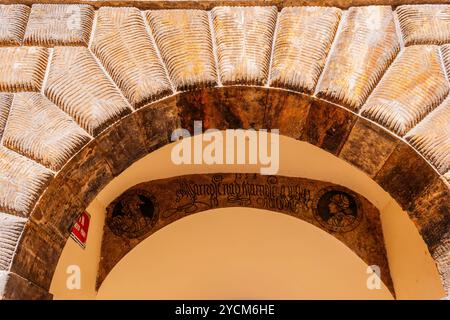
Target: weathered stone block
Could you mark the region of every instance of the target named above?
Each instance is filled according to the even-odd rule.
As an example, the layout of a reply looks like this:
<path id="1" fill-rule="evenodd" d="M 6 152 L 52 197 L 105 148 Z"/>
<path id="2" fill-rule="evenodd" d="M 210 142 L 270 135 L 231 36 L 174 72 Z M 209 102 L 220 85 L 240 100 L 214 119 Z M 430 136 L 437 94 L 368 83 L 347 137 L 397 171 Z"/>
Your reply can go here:
<path id="1" fill-rule="evenodd" d="M 342 26 L 328 58 L 328 62 L 324 69 L 322 78 L 316 89 L 318 96 L 343 105 L 357 111 L 363 104 L 387 68 L 393 60 L 400 48 L 391 7 L 387 6 L 368 6 L 366 7 L 353 7 L 348 10 L 342 21 Z"/>
<path id="2" fill-rule="evenodd" d="M 325 64 L 327 56 L 335 35 L 341 16 L 341 10 L 337 8 L 317 7 L 286 7 L 281 10 L 278 19 L 278 24 L 274 46 L 270 85 L 276 87 L 281 87 L 312 94 Z"/>
<path id="3" fill-rule="evenodd" d="M 34 45 L 50 47 L 60 45 L 68 45 L 75 46 L 82 45 L 87 46 L 91 30 L 94 15 L 94 11 L 92 7 L 88 5 L 78 4 L 33 4 L 26 29 L 24 41 L 26 45 Z"/>
<path id="4" fill-rule="evenodd" d="M 388 158 L 394 150 L 398 143 L 398 139 L 387 131 L 380 127 L 364 119 L 359 118 L 353 127 L 348 138 L 343 147 L 339 155 L 339 157 L 354 165 L 363 171 L 371 177 L 374 177 L 382 167 Z"/>
<path id="5" fill-rule="evenodd" d="M 450 42 L 450 5 L 405 5 L 399 6 L 396 10 L 398 17 L 404 40 L 406 45 L 425 44 L 442 44 Z"/>
<path id="6" fill-rule="evenodd" d="M 442 241 L 450 230 L 450 194 L 449 189 L 443 179 L 438 177 L 412 201 L 408 208 L 408 212 L 411 218 L 416 224 L 421 234 L 428 246 L 431 252 L 436 248 L 442 245 Z"/>
<path id="7" fill-rule="evenodd" d="M 221 80 L 224 85 L 235 84 L 245 84 L 264 85 L 267 81 L 269 70 L 274 30 L 277 17 L 277 11 L 276 7 L 215 7 L 211 12 L 212 22 L 214 29 L 219 69 Z"/>
<path id="8" fill-rule="evenodd" d="M 0 7 L 0 46 L 17 46 L 21 44 L 24 36 L 25 30 L 26 25 L 30 10 L 31 9 L 27 6 L 19 4 L 9 5 L 5 5 L 1 4 Z"/>
<path id="9" fill-rule="evenodd" d="M 28 221 L 17 248 L 10 271 L 29 280 L 45 290 L 49 289 L 54 271 L 66 241 L 66 238 L 61 239 L 55 234 L 47 233 L 46 230 L 38 226 L 33 221 Z"/>
<path id="10" fill-rule="evenodd" d="M 27 219 L 3 213 L 0 212 L 0 270 L 9 270 L 10 264 L 15 253 L 16 247 L 25 224 Z"/>
<path id="11" fill-rule="evenodd" d="M 446 173 L 450 168 L 450 98 L 448 98 L 437 108 L 433 111 L 404 137 L 409 142 L 436 167 L 438 171 L 442 174 Z"/>
<path id="12" fill-rule="evenodd" d="M 406 133 L 444 100 L 449 91 L 449 86 L 444 71 L 441 66 L 442 64 L 438 47 L 434 46 L 413 46 L 405 48 L 389 69 L 376 87 L 362 110 L 362 115 L 371 119 L 399 135 L 402 136 Z"/>
<path id="13" fill-rule="evenodd" d="M 147 31 L 141 12 L 136 8 L 120 8 L 104 7 L 98 10 L 96 28 L 91 47 L 93 52 L 97 55 L 104 66 L 127 98 L 136 109 L 150 102 L 172 93 L 171 86 L 159 57 Z"/>
<path id="14" fill-rule="evenodd" d="M 102 151 L 102 156 L 109 165 L 112 173 L 115 176 L 119 174 L 137 160 L 150 152 L 146 142 L 145 130 L 141 122 L 141 118 L 134 112 L 124 118 L 119 122 L 110 127 L 102 134 L 98 138 L 98 145 Z M 152 122 L 163 121 L 156 118 Z"/>
<path id="15" fill-rule="evenodd" d="M 433 168 L 410 146 L 403 142 L 399 142 L 396 148 L 380 170 L 373 179 L 386 191 L 405 209 L 433 182 L 437 175 Z"/>
<path id="16" fill-rule="evenodd" d="M 51 300 L 53 295 L 48 292 L 49 291 L 42 288 L 23 278 L 12 272 L 0 271 L 0 300 Z"/>
<path id="17" fill-rule="evenodd" d="M 90 140 L 89 135 L 82 129 L 78 126 L 74 120 L 46 98 L 39 93 L 19 93 L 15 95 L 13 104 L 9 115 L 7 128 L 4 133 L 4 145 L 38 162 L 54 171 L 58 171 L 67 161 L 70 157 L 74 154 L 85 144 Z"/>
<path id="18" fill-rule="evenodd" d="M 357 118 L 356 115 L 336 105 L 320 100 L 313 100 L 311 104 L 303 135 L 301 139 L 319 147 L 333 154 L 338 155 L 350 132 Z"/>
<path id="19" fill-rule="evenodd" d="M 117 88 L 103 72 L 101 68 L 87 48 L 81 47 L 55 47 L 52 62 L 47 82 L 44 90 L 47 97 L 54 103 L 70 115 L 92 136 L 96 136 L 114 122 L 132 111 L 120 91 Z"/>
<path id="20" fill-rule="evenodd" d="M 214 85 L 217 83 L 217 77 L 212 45 L 212 41 L 210 32 L 208 15 L 206 11 L 196 10 L 154 10 L 145 12 L 156 41 L 157 45 L 166 64 L 172 80 L 177 90 L 185 90 Z"/>
<path id="21" fill-rule="evenodd" d="M 233 86 L 231 87 L 218 89 L 217 94 L 218 103 L 217 107 L 220 114 L 222 114 L 226 124 L 226 129 L 247 129 L 251 128 L 256 129 L 264 128 L 264 116 L 268 97 L 269 89 L 262 87 L 245 87 Z"/>
<path id="22" fill-rule="evenodd" d="M 35 203 L 53 175 L 51 171 L 35 162 L 4 147 L 0 147 L 0 191 L 0 211 L 16 215 L 25 217 L 29 215 Z"/>
<path id="23" fill-rule="evenodd" d="M 182 127 L 179 115 L 179 110 L 177 107 L 177 96 L 172 96 L 142 108 L 137 111 L 137 114 L 140 118 L 140 122 L 144 133 L 145 145 L 148 152 L 152 151 L 171 142 L 171 135 L 174 130 Z"/>
<path id="24" fill-rule="evenodd" d="M 312 99 L 304 95 L 287 91 L 271 89 L 268 94 L 264 123 L 263 128 L 268 129 L 279 129 L 280 134 L 300 140 L 305 129 L 308 114 L 312 101 Z"/>
<path id="25" fill-rule="evenodd" d="M 3 135 L 6 124 L 9 114 L 11 104 L 13 96 L 12 94 L 0 94 L 0 139 L 1 141 Z"/>
<path id="26" fill-rule="evenodd" d="M 44 48 L 34 47 L 0 47 L 0 91 L 12 92 L 25 91 L 39 91 L 41 87 L 47 65 L 48 54 L 48 50 Z"/>

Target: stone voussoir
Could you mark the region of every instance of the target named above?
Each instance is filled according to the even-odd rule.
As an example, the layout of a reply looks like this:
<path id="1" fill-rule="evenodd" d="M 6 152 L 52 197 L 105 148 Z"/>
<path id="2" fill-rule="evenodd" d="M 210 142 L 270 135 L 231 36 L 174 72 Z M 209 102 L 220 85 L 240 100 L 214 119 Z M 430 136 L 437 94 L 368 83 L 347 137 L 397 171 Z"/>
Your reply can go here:
<path id="1" fill-rule="evenodd" d="M 159 57 L 147 31 L 141 12 L 135 8 L 107 8 L 98 9 L 95 33 L 91 46 L 92 51 L 96 54 L 111 76 L 127 98 L 135 108 L 140 107 L 152 101 L 171 94 L 172 92 L 171 86 Z"/>
<path id="2" fill-rule="evenodd" d="M 337 8 L 317 7 L 291 7 L 282 9 L 278 19 L 278 25 L 275 39 L 270 81 L 271 86 L 284 88 L 307 93 L 312 94 L 325 64 L 326 59 L 333 40 L 342 14 L 341 10 Z"/>
<path id="3" fill-rule="evenodd" d="M 54 171 L 58 171 L 74 153 L 78 151 L 90 138 L 88 134 L 78 126 L 74 120 L 46 98 L 39 93 L 16 93 L 8 120 L 8 125 L 4 134 L 4 145 L 9 148 L 18 152 L 38 162 Z"/>
<path id="4" fill-rule="evenodd" d="M 430 112 L 442 102 L 449 92 L 449 84 L 441 65 L 439 50 L 438 46 L 430 46 L 420 45 L 405 48 L 397 58 L 381 80 L 362 109 L 362 115 L 371 119 L 399 135 L 403 136 Z"/>
<path id="5" fill-rule="evenodd" d="M 410 143 L 436 167 L 441 174 L 445 174 L 450 168 L 450 98 L 447 98 L 442 104 L 433 111 L 422 121 L 408 133 L 405 137 Z"/>
<path id="6" fill-rule="evenodd" d="M 12 94 L 0 94 L 0 139 L 1 141 L 9 114 L 9 112 L 13 96 Z"/>
<path id="7" fill-rule="evenodd" d="M 131 112 L 129 105 L 119 90 L 104 73 L 91 53 L 87 48 L 81 47 L 55 47 L 48 78 L 44 91 L 47 97 L 54 103 L 74 118 L 80 126 L 86 130 L 90 135 L 95 136 L 114 122 L 118 120 L 125 115 Z"/>
<path id="8" fill-rule="evenodd" d="M 0 149 L 0 191 L 0 211 L 16 215 L 25 217 L 29 215 L 33 206 L 53 175 L 52 171 L 49 170 L 35 162 L 8 149 L 2 146 Z"/>
<path id="9" fill-rule="evenodd" d="M 0 271 L 0 300 L 15 300 L 19 299 L 26 300 L 52 300 L 52 295 L 47 290 L 40 287 L 31 282 L 24 278 L 12 272 Z"/>
<path id="10" fill-rule="evenodd" d="M 367 7 L 354 7 L 349 9 L 342 19 L 340 29 L 330 54 L 321 79 L 316 90 L 318 96 L 345 106 L 355 111 L 361 107 L 390 64 L 396 56 L 400 48 L 393 14 L 390 6 L 369 6 Z"/>
<path id="11" fill-rule="evenodd" d="M 274 31 L 277 18 L 277 7 L 216 7 L 211 12 L 212 19 L 214 30 L 221 81 L 224 85 L 235 84 L 262 85 L 266 84 L 268 78 L 273 38 Z"/>
<path id="12" fill-rule="evenodd" d="M 10 264 L 15 253 L 16 246 L 20 236 L 22 233 L 25 224 L 28 219 L 20 217 L 3 213 L 0 212 L 0 270 L 9 270 Z"/>
<path id="13" fill-rule="evenodd" d="M 0 46 L 17 46 L 22 43 L 29 14 L 30 8 L 27 6 L 19 4 L 7 5 L 0 4 Z"/>
<path id="14" fill-rule="evenodd" d="M 92 7 L 88 5 L 78 4 L 41 4 L 33 4 L 31 10 L 23 42 L 27 45 L 31 45 L 51 47 L 58 45 L 82 45 L 87 46 L 92 26 L 94 11 Z"/>
<path id="15" fill-rule="evenodd" d="M 400 6 L 396 9 L 405 45 L 428 44 L 441 44 L 450 43 L 450 5 L 404 5 Z"/>
<path id="16" fill-rule="evenodd" d="M 198 88 L 206 86 L 212 86 L 217 84 L 217 77 L 208 14 L 206 11 L 198 10 L 156 10 L 154 11 L 147 11 L 146 15 L 157 44 L 163 59 L 167 66 L 171 79 L 177 90 L 186 90 Z"/>
<path id="17" fill-rule="evenodd" d="M 49 54 L 47 49 L 39 47 L 0 47 L 0 92 L 39 91 L 41 87 L 47 65 L 48 55 Z"/>

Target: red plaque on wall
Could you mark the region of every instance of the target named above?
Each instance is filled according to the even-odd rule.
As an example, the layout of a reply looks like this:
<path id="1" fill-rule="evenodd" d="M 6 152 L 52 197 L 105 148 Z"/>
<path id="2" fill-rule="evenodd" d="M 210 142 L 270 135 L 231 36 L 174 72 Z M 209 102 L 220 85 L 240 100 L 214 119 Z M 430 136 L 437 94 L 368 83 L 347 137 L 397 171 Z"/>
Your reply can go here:
<path id="1" fill-rule="evenodd" d="M 80 245 L 83 249 L 86 247 L 86 243 L 87 239 L 89 226 L 90 222 L 90 216 L 85 210 L 80 216 L 75 223 L 72 228 L 71 234 L 71 238 Z"/>

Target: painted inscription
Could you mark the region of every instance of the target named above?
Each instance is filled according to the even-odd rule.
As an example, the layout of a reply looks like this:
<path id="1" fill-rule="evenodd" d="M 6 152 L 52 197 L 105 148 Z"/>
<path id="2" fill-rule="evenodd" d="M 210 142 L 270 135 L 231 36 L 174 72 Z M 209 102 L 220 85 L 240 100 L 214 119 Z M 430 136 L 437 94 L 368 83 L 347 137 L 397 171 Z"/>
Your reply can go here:
<path id="1" fill-rule="evenodd" d="M 131 238 L 137 238 L 143 236 L 156 224 L 159 219 L 165 220 L 176 215 L 186 215 L 198 212 L 221 207 L 255 207 L 274 211 L 285 212 L 294 216 L 303 216 L 307 213 L 321 225 L 324 229 L 335 232 L 348 232 L 357 227 L 361 220 L 362 215 L 358 198 L 350 192 L 338 187 L 326 187 L 318 189 L 300 179 L 280 179 L 275 176 L 263 176 L 251 174 L 214 174 L 205 179 L 198 180 L 190 176 L 173 179 L 171 183 L 154 189 L 153 191 L 137 188 L 130 189 L 112 203 L 108 210 L 108 216 L 107 223 L 114 234 Z M 159 198 L 165 190 L 163 205 L 158 204 Z"/>
<path id="2" fill-rule="evenodd" d="M 264 183 L 259 183 L 251 179 L 252 175 L 239 174 L 235 174 L 234 181 L 226 183 L 223 175 L 213 175 L 210 182 L 201 184 L 188 179 L 182 179 L 178 181 L 178 185 L 175 202 L 180 205 L 170 208 L 161 215 L 164 217 L 168 217 L 175 213 L 182 211 L 186 213 L 202 210 L 206 210 L 219 207 L 219 199 L 224 199 L 227 206 L 262 207 L 268 209 L 280 211 L 288 211 L 292 213 L 297 213 L 301 210 L 307 210 L 311 208 L 311 191 L 303 186 L 298 184 L 287 185 L 278 183 L 277 177 L 269 175 Z M 205 198 L 209 201 L 205 201 L 199 200 Z"/>

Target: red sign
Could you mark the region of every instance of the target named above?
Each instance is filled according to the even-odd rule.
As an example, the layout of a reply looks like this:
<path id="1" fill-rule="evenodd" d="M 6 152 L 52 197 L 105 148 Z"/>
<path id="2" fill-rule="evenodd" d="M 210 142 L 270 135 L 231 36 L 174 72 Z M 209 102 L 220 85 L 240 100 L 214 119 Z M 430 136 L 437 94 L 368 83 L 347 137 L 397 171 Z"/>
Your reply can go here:
<path id="1" fill-rule="evenodd" d="M 87 212 L 83 212 L 77 220 L 74 225 L 71 232 L 71 238 L 74 240 L 84 249 L 86 245 L 87 238 L 90 220 L 90 216 Z"/>

